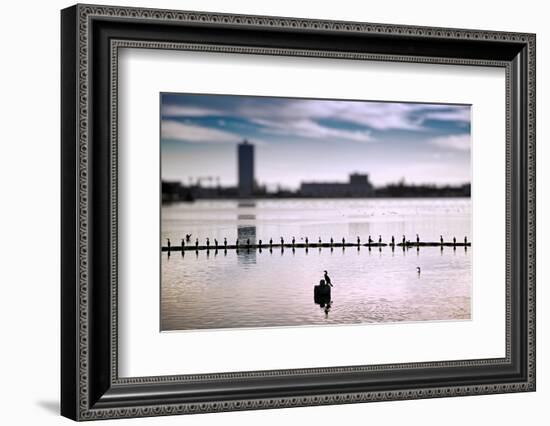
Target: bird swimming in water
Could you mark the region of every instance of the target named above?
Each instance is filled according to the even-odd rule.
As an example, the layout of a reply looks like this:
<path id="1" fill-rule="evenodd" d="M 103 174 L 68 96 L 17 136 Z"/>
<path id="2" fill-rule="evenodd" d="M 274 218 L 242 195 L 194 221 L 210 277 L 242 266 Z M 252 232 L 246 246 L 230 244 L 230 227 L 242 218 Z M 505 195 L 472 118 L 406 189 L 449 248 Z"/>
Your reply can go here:
<path id="1" fill-rule="evenodd" d="M 324 278 L 326 285 L 330 285 L 328 286 L 333 287 L 333 285 L 332 285 L 330 277 L 329 278 L 328 273 L 325 269 L 324 274 Z"/>
<path id="2" fill-rule="evenodd" d="M 418 265 L 416 268 L 418 275 L 420 275 L 421 271 L 421 269 Z"/>

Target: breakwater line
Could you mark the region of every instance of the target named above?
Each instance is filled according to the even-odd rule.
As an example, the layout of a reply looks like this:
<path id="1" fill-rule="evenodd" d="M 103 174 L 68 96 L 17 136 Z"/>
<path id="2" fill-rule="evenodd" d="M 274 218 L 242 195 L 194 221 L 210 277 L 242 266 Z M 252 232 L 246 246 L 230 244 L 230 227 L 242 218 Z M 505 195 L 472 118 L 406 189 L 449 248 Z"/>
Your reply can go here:
<path id="1" fill-rule="evenodd" d="M 405 249 L 409 248 L 432 247 L 471 247 L 472 242 L 411 242 L 407 241 L 393 244 L 381 242 L 363 243 L 306 243 L 266 243 L 252 243 L 226 244 L 216 244 L 202 245 L 192 244 L 162 246 L 161 250 L 166 252 L 179 251 L 193 251 L 216 250 L 242 250 L 280 248 L 298 249 L 315 248 L 375 248 L 388 247 L 392 248 L 399 247 Z"/>

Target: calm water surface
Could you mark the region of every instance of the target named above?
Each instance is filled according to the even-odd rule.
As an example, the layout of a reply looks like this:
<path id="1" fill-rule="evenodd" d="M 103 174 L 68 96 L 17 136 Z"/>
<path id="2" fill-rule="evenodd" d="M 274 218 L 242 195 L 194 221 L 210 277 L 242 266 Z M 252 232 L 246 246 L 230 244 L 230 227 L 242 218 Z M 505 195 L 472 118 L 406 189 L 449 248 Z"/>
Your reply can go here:
<path id="1" fill-rule="evenodd" d="M 472 249 L 430 247 L 417 249 L 365 248 L 340 248 L 280 249 L 211 251 L 162 253 L 161 268 L 161 330 L 212 329 L 246 327 L 267 327 L 435 320 L 462 320 L 470 318 L 472 272 L 471 267 Z M 399 242 L 403 234 L 412 241 L 418 232 L 422 241 L 438 241 L 441 234 L 449 241 L 455 235 L 460 242 L 466 236 L 471 240 L 471 205 L 469 199 L 385 199 L 351 200 L 336 200 L 203 201 L 162 205 L 162 238 L 170 237 L 173 245 L 178 245 L 187 232 L 202 242 L 208 237 L 221 243 L 226 236 L 231 245 L 235 240 L 267 243 L 271 237 L 277 243 L 282 235 L 287 242 L 294 236 L 299 243 L 307 236 L 310 242 L 346 239 L 355 242 L 358 235 L 364 243 L 370 234 L 377 241 L 380 234 L 385 243 L 394 235 Z M 314 304 L 312 287 L 319 282 L 326 268 L 334 284 L 330 306 Z M 417 266 L 422 267 L 420 276 L 416 271 Z"/>

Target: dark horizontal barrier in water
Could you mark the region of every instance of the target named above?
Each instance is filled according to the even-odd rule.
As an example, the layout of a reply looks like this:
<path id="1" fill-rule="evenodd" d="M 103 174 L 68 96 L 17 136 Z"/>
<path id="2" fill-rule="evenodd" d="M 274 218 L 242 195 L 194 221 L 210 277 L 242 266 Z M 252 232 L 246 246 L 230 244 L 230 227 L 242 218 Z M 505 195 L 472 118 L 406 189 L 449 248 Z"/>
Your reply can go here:
<path id="1" fill-rule="evenodd" d="M 472 242 L 463 243 L 443 242 L 445 243 L 435 242 L 411 242 L 391 244 L 385 243 L 373 243 L 360 244 L 354 243 L 311 243 L 307 244 L 303 243 L 268 244 L 250 244 L 228 245 L 191 245 L 179 246 L 163 246 L 161 251 L 178 251 L 219 250 L 225 249 L 229 250 L 246 249 L 251 249 L 288 248 L 309 248 L 354 247 L 363 247 L 372 248 L 392 246 L 407 248 L 414 247 L 470 247 Z"/>

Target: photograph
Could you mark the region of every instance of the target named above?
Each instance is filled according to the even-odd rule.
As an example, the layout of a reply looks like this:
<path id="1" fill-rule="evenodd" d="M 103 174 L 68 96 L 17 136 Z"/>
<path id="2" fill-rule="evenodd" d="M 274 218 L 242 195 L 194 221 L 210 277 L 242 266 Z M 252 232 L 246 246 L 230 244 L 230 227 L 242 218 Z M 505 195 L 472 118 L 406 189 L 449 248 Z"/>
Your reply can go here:
<path id="1" fill-rule="evenodd" d="M 471 321 L 472 290 L 471 105 L 364 100 L 318 99 L 187 93 L 160 93 L 161 230 L 160 331 L 367 324 L 428 321 Z"/>
<path id="2" fill-rule="evenodd" d="M 369 403 L 369 411 L 387 420 L 389 413 L 402 412 L 391 424 L 414 418 L 413 407 L 425 425 L 425 403 L 433 404 L 437 420 L 452 411 L 470 414 L 456 419 L 459 424 L 475 422 L 479 409 L 499 413 L 495 421 L 520 420 L 547 395 L 539 395 L 540 367 L 537 363 L 537 318 L 536 263 L 537 211 L 537 75 L 544 75 L 537 49 L 546 40 L 543 19 L 521 19 L 521 7 L 508 14 L 459 8 L 451 16 L 415 4 L 411 12 L 396 16 L 396 9 L 347 11 L 340 5 L 331 11 L 218 8 L 179 10 L 136 6 L 62 5 L 60 26 L 43 19 L 60 58 L 52 72 L 60 92 L 59 119 L 45 115 L 44 125 L 16 127 L 59 132 L 61 145 L 51 161 L 25 144 L 22 155 L 8 156 L 18 177 L 32 176 L 28 183 L 13 186 L 30 206 L 16 204 L 19 216 L 41 205 L 56 205 L 60 262 L 44 262 L 58 271 L 61 292 L 46 291 L 59 299 L 31 298 L 49 309 L 58 305 L 57 340 L 35 330 L 37 321 L 30 321 L 27 334 L 58 343 L 44 369 L 52 378 L 62 416 L 77 421 L 201 414 L 279 419 L 274 410 L 298 407 L 341 422 L 345 405 Z M 43 163 L 57 175 L 61 203 L 42 202 L 21 188 L 34 188 Z M 15 84 L 14 112 L 29 99 L 20 93 L 20 85 Z M 26 248 L 37 237 L 17 239 Z M 525 400 L 523 408 L 501 402 Z"/>

